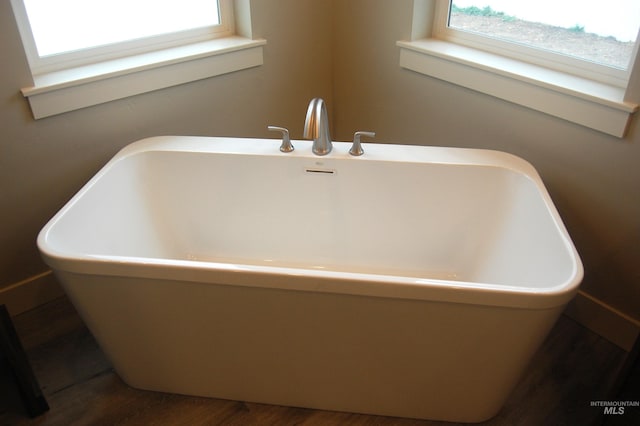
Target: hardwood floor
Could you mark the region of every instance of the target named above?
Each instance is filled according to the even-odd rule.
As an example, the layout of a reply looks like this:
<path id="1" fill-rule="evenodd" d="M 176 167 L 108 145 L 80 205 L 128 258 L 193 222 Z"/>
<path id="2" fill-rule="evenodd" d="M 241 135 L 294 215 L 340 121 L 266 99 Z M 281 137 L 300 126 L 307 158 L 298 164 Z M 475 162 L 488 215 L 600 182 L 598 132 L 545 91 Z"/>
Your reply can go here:
<path id="1" fill-rule="evenodd" d="M 4 405 L 0 400 L 0 425 L 7 425 L 453 425 L 446 422 L 424 421 L 266 405 L 252 403 L 193 397 L 136 390 L 125 385 L 115 373 L 88 330 L 65 297 L 26 313 L 16 316 L 13 321 L 51 410 L 36 419 L 28 418 L 18 400 L 4 397 Z M 627 353 L 563 315 L 533 360 L 530 367 L 500 413 L 485 425 L 588 425 L 602 422 L 602 407 L 590 407 L 590 401 L 607 399 Z M 9 377 L 4 373 L 0 379 L 5 396 Z"/>

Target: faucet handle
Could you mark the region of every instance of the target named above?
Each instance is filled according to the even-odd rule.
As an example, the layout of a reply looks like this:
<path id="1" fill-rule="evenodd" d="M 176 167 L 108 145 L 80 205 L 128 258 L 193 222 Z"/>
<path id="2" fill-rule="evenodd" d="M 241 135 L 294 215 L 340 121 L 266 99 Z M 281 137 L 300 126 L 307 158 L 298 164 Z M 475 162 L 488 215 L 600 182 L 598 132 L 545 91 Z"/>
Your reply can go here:
<path id="1" fill-rule="evenodd" d="M 372 138 L 376 137 L 374 132 L 358 131 L 354 133 L 353 144 L 349 152 L 352 156 L 361 156 L 364 152 L 361 146 L 361 136 Z"/>
<path id="2" fill-rule="evenodd" d="M 294 150 L 294 146 L 291 143 L 288 129 L 282 127 L 272 126 L 268 126 L 268 131 L 278 131 L 282 133 L 282 143 L 280 147 L 280 151 L 285 152 L 291 152 Z"/>

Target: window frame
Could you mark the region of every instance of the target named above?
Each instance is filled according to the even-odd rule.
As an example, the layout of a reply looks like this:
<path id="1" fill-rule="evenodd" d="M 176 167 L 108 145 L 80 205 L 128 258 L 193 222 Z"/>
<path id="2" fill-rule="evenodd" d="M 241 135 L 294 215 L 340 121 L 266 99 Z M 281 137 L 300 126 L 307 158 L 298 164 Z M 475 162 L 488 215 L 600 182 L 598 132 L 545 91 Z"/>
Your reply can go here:
<path id="1" fill-rule="evenodd" d="M 89 62 L 65 61 L 66 68 L 37 73 L 31 71 L 31 85 L 21 88 L 21 94 L 28 99 L 34 119 L 40 119 L 183 84 L 197 81 L 263 65 L 263 50 L 266 40 L 253 37 L 251 15 L 251 0 L 221 0 L 227 5 L 225 29 L 201 38 L 202 34 L 190 35 L 179 33 L 180 37 L 165 44 L 149 43 L 149 39 L 139 39 L 147 43 L 146 47 L 133 46 L 129 49 L 116 49 L 120 54 L 114 57 L 100 55 L 91 57 Z M 14 7 L 14 14 L 22 36 L 20 9 L 27 17 L 22 0 L 11 0 L 13 5 L 18 4 L 23 7 Z M 35 49 L 33 39 L 31 46 L 23 41 L 26 57 L 30 48 Z"/>
<path id="2" fill-rule="evenodd" d="M 543 67 L 577 75 L 581 77 L 626 89 L 631 73 L 631 69 L 638 51 L 640 32 L 636 39 L 634 50 L 626 69 L 621 69 L 550 51 L 520 43 L 494 38 L 478 33 L 456 29 L 448 26 L 451 6 L 454 0 L 447 0 L 443 1 L 436 1 L 433 28 L 433 38 L 485 51 L 514 59 L 532 63 Z"/>
<path id="3" fill-rule="evenodd" d="M 135 39 L 64 53 L 41 57 L 38 53 L 25 5 L 23 0 L 11 0 L 12 5 L 31 71 L 33 75 L 38 75 L 105 61 L 179 46 L 227 36 L 234 34 L 234 21 L 232 0 L 211 0 L 217 1 L 220 20 L 220 24 L 213 26 L 198 28 Z"/>
<path id="4" fill-rule="evenodd" d="M 630 94 L 630 86 L 607 83 L 530 62 L 447 40 L 436 38 L 438 21 L 444 22 L 440 7 L 445 3 L 448 9 L 449 0 L 413 0 L 413 14 L 409 24 L 408 39 L 400 40 L 396 43 L 400 50 L 399 61 L 400 67 L 413 72 L 499 99 L 619 138 L 625 138 L 631 116 L 639 110 L 637 95 Z M 637 55 L 629 70 L 630 75 L 640 72 L 640 59 Z M 636 54 L 640 42 L 636 42 Z"/>

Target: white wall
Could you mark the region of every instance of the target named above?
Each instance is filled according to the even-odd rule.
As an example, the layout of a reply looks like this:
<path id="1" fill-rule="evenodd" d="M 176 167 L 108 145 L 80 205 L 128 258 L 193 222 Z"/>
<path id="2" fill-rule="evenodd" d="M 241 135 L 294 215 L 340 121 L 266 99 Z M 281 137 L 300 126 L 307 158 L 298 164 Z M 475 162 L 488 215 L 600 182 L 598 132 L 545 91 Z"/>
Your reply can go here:
<path id="1" fill-rule="evenodd" d="M 38 231 L 60 206 L 121 147 L 142 137 L 163 134 L 219 135 L 272 137 L 264 128 L 269 124 L 289 126 L 294 138 L 300 138 L 307 102 L 314 96 L 323 96 L 329 103 L 334 139 L 349 140 L 356 129 L 377 131 L 377 141 L 497 149 L 513 153 L 530 161 L 540 172 L 584 261 L 586 274 L 582 288 L 591 295 L 640 320 L 640 131 L 636 115 L 627 138 L 622 140 L 400 68 L 397 40 L 409 38 L 413 0 L 252 0 L 254 38 L 267 38 L 264 66 L 36 121 L 32 119 L 27 104 L 18 90 L 29 83 L 28 70 L 9 3 L 0 1 L 0 53 L 4 61 L 0 71 L 0 260 L 0 289 L 45 271 L 34 242 Z M 640 100 L 640 73 L 632 81 L 634 100 Z"/>

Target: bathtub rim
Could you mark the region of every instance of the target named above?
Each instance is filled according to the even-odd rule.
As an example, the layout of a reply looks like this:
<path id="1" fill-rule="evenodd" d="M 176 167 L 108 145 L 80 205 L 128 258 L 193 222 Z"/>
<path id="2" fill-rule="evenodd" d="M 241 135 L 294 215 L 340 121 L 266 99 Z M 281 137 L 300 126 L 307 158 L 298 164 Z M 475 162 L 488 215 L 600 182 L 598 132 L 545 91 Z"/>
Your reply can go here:
<path id="1" fill-rule="evenodd" d="M 291 154 L 282 154 L 278 149 L 280 141 L 275 139 L 189 136 L 156 136 L 134 142 L 124 147 L 75 194 L 51 219 L 42 229 L 37 238 L 37 245 L 45 262 L 54 270 L 93 275 L 124 276 L 163 279 L 174 279 L 205 284 L 213 281 L 205 275 L 225 276 L 224 283 L 216 284 L 286 289 L 300 291 L 318 291 L 345 294 L 465 303 L 542 309 L 564 305 L 575 295 L 584 275 L 583 265 L 575 247 L 538 173 L 530 163 L 519 157 L 505 152 L 481 149 L 389 144 L 363 144 L 366 152 L 364 157 L 352 157 L 347 153 L 351 143 L 334 141 L 334 150 L 326 157 L 320 158 L 311 154 L 311 141 L 292 140 L 296 150 Z M 551 287 L 540 288 L 409 277 L 353 272 L 340 272 L 291 267 L 258 266 L 249 264 L 228 264 L 177 259 L 164 259 L 141 257 L 81 254 L 58 251 L 48 243 L 48 235 L 57 221 L 104 175 L 118 162 L 126 158 L 150 151 L 168 151 L 200 153 L 305 157 L 317 163 L 339 159 L 345 160 L 448 164 L 494 167 L 507 169 L 523 175 L 535 184 L 572 260 L 571 272 L 566 280 Z M 302 275 L 310 281 L 302 287 L 299 282 Z M 376 284 L 365 289 L 364 282 Z M 256 277 L 269 277 L 258 283 Z M 191 272 L 183 273 L 181 267 Z"/>
<path id="2" fill-rule="evenodd" d="M 83 255 L 76 257 L 61 257 L 46 253 L 42 255 L 54 272 L 58 271 L 83 275 L 154 279 L 159 281 L 178 281 L 206 285 L 225 285 L 258 288 L 388 298 L 471 304 L 476 305 L 534 309 L 549 309 L 564 305 L 570 301 L 577 292 L 581 279 L 574 279 L 550 289 L 539 289 L 528 287 L 510 287 L 491 284 L 421 278 L 421 279 L 386 275 L 293 268 L 288 268 L 192 261 L 187 260 Z"/>

